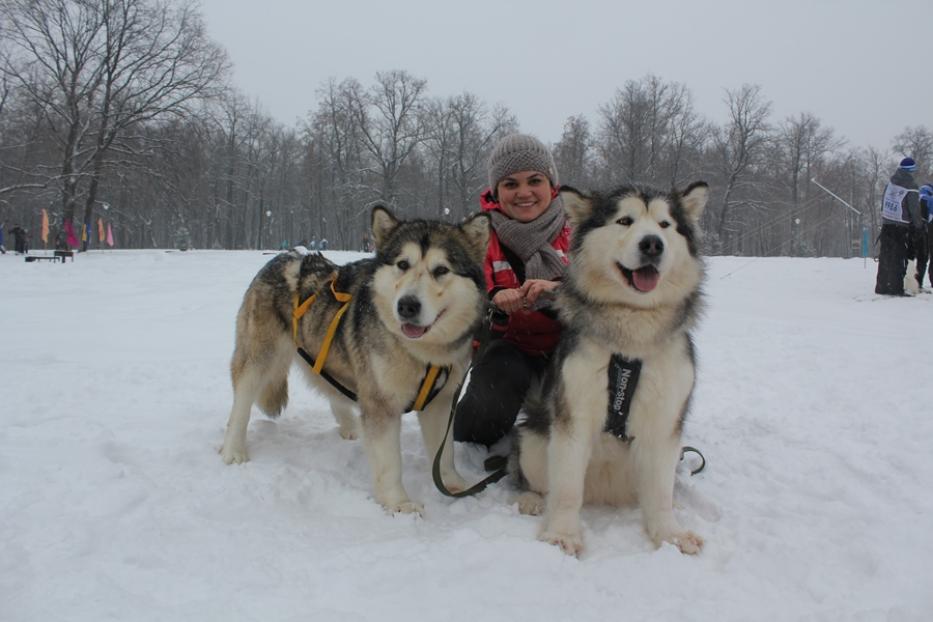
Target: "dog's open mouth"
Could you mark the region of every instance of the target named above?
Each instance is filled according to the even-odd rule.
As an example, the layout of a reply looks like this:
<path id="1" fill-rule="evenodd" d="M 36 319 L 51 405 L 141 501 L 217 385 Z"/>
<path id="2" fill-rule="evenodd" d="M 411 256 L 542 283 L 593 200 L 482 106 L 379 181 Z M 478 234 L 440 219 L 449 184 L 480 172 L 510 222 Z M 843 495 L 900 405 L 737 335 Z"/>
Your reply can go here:
<path id="1" fill-rule="evenodd" d="M 619 263 L 618 266 L 626 281 L 637 291 L 644 293 L 648 293 L 657 287 L 660 279 L 660 275 L 657 269 L 653 266 L 649 265 L 643 266 L 635 270 L 630 270 Z"/>
<path id="2" fill-rule="evenodd" d="M 424 336 L 440 318 L 446 309 L 440 312 L 431 324 L 424 326 L 411 323 L 401 323 L 401 330 L 406 337 L 410 339 L 418 339 Z"/>
<path id="3" fill-rule="evenodd" d="M 421 326 L 409 323 L 403 323 L 401 326 L 401 330 L 405 336 L 411 339 L 418 339 L 428 332 L 431 326 Z"/>

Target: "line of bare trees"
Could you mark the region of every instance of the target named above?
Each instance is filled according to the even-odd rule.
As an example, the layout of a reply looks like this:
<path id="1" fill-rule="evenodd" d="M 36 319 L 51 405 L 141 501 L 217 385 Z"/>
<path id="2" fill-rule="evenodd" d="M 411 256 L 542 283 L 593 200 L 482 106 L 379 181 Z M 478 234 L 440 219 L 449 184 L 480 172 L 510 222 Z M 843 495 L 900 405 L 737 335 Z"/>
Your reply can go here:
<path id="1" fill-rule="evenodd" d="M 368 85 L 351 78 L 324 82 L 303 123 L 284 126 L 228 85 L 229 62 L 224 51 L 208 39 L 194 0 L 0 0 L 0 221 L 37 229 L 40 210 L 46 208 L 52 216 L 53 237 L 71 221 L 78 232 L 101 217 L 112 223 L 121 247 L 267 248 L 327 238 L 332 248 L 360 248 L 365 242 L 369 204 L 377 199 L 393 204 L 402 216 L 459 219 L 477 208 L 489 150 L 498 138 L 521 128 L 507 108 L 489 105 L 470 92 L 444 97 L 430 95 L 426 81 L 401 70 L 379 72 Z M 746 85 L 723 91 L 723 124 L 714 123 L 696 112 L 689 87 L 651 75 L 625 82 L 605 105 L 569 118 L 553 150 L 563 181 L 579 188 L 607 188 L 628 181 L 669 187 L 704 178 L 714 193 L 703 223 L 709 253 L 752 255 L 849 256 L 857 252 L 864 226 L 876 237 L 880 193 L 898 158 L 910 154 L 921 165 L 921 182 L 933 175 L 933 132 L 923 126 L 905 128 L 885 152 L 854 147 L 809 112 L 776 119 L 760 86 Z M 814 178 L 863 213 L 860 217 L 811 182 Z"/>

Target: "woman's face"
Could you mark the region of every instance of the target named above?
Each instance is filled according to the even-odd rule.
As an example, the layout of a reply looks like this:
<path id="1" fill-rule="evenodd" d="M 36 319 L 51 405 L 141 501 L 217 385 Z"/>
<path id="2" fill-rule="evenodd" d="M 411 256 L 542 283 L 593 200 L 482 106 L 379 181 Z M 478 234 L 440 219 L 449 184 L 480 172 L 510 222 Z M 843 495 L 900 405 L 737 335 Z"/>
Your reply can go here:
<path id="1" fill-rule="evenodd" d="M 543 173 L 536 171 L 522 171 L 508 176 L 499 181 L 496 189 L 499 203 L 504 213 L 511 218 L 520 222 L 529 222 L 534 220 L 546 210 L 551 201 L 552 188 L 548 177 Z"/>

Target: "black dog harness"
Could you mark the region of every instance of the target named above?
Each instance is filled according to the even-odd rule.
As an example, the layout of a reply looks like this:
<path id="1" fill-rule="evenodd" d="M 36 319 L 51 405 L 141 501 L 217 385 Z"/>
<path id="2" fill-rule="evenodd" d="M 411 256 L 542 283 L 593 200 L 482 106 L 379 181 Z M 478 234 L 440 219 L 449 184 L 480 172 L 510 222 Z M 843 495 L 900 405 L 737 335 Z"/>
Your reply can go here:
<path id="1" fill-rule="evenodd" d="M 638 383 L 642 362 L 637 359 L 629 359 L 619 354 L 613 354 L 610 359 L 608 370 L 608 414 L 604 430 L 612 434 L 624 442 L 631 442 L 634 438 L 627 435 L 627 422 L 630 412 L 634 394 Z"/>
<path id="2" fill-rule="evenodd" d="M 334 278 L 329 283 L 329 288 L 335 300 L 342 304 L 331 320 L 316 359 L 300 346 L 298 337 L 300 320 L 307 313 L 317 296 L 317 292 L 301 303 L 297 291 L 293 296 L 292 331 L 298 354 L 308 363 L 314 373 L 320 376 L 346 397 L 354 401 L 359 401 L 356 394 L 323 369 L 332 343 L 342 318 L 346 312 L 352 299 L 350 294 L 336 291 Z M 407 406 L 404 412 L 422 411 L 445 386 L 451 370 L 450 366 L 442 367 L 428 364 L 415 400 Z"/>

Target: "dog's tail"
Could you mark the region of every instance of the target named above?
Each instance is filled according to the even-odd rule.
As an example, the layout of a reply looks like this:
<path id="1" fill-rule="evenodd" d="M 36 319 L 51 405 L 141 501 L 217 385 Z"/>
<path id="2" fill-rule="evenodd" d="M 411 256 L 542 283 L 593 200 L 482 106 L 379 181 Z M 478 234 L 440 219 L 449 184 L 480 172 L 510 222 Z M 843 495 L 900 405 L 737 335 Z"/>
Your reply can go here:
<path id="1" fill-rule="evenodd" d="M 287 405 L 288 401 L 288 379 L 286 374 L 279 379 L 275 379 L 268 382 L 263 388 L 258 398 L 257 403 L 263 413 L 270 417 L 277 417 Z"/>

